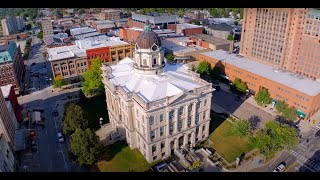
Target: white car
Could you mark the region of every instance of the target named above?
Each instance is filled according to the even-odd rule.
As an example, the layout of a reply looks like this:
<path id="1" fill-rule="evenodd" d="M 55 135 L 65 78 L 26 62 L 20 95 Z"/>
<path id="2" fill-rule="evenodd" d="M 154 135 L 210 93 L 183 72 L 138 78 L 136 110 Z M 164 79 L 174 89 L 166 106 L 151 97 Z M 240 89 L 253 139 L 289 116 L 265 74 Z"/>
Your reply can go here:
<path id="1" fill-rule="evenodd" d="M 58 132 L 57 136 L 58 138 L 59 143 L 65 142 L 64 141 L 64 137 L 63 139 L 62 133 Z"/>
<path id="2" fill-rule="evenodd" d="M 275 168 L 273 172 L 283 172 L 286 167 L 284 162 L 281 163 Z"/>

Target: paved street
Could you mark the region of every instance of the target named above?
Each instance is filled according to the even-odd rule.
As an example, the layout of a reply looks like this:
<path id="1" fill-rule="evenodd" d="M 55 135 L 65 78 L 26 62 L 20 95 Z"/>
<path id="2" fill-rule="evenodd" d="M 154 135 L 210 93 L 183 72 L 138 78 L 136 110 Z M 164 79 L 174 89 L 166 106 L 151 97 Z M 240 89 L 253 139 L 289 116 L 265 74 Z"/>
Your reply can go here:
<path id="1" fill-rule="evenodd" d="M 49 63 L 45 61 L 42 54 L 43 48 L 41 47 L 38 39 L 34 37 L 32 50 L 30 54 L 29 60 L 25 60 L 25 64 L 27 65 L 27 70 L 25 78 L 26 89 L 28 89 L 23 96 L 18 97 L 19 102 L 24 108 L 24 117 L 25 117 L 27 110 L 39 109 L 43 110 L 42 117 L 45 117 L 44 124 L 45 124 L 43 128 L 38 125 L 30 126 L 36 130 L 36 142 L 38 147 L 36 152 L 32 152 L 30 148 L 20 153 L 20 161 L 21 159 L 20 171 L 45 172 L 60 172 L 83 171 L 83 170 L 69 160 L 67 148 L 67 141 L 59 144 L 57 137 L 57 132 L 62 132 L 62 124 L 63 106 L 66 101 L 66 97 L 70 95 L 73 96 L 79 93 L 79 88 L 72 89 L 59 92 L 52 92 L 51 82 L 46 80 L 47 75 L 51 78 L 51 69 Z M 56 108 L 58 103 L 59 116 L 53 118 L 53 112 Z M 68 136 L 64 138 L 68 140 Z"/>

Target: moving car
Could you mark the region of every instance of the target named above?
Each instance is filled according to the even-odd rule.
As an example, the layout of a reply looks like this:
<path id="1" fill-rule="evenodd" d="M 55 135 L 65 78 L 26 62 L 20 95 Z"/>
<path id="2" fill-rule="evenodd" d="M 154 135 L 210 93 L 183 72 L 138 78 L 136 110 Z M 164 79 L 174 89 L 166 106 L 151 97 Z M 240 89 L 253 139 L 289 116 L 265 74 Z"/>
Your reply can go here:
<path id="1" fill-rule="evenodd" d="M 281 162 L 274 170 L 273 172 L 283 172 L 286 167 L 286 164 L 283 162 Z"/>
<path id="2" fill-rule="evenodd" d="M 57 134 L 59 143 L 65 142 L 64 141 L 64 139 L 61 132 L 57 132 L 59 133 Z"/>

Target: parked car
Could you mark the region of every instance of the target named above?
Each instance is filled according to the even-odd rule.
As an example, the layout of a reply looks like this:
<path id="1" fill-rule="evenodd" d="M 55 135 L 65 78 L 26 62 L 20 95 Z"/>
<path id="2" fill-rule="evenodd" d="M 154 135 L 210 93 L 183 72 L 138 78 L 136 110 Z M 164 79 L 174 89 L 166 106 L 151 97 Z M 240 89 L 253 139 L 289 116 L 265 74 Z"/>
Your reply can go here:
<path id="1" fill-rule="evenodd" d="M 58 138 L 58 142 L 60 143 L 64 142 L 64 140 L 63 136 L 61 132 L 58 132 L 57 136 Z"/>
<path id="2" fill-rule="evenodd" d="M 219 92 L 221 88 L 220 86 L 214 86 L 214 88 L 215 88 L 217 92 Z"/>
<path id="3" fill-rule="evenodd" d="M 31 140 L 35 140 L 36 136 L 36 134 L 35 130 L 31 130 L 30 133 L 30 138 Z"/>
<path id="4" fill-rule="evenodd" d="M 285 162 L 281 162 L 274 170 L 273 172 L 283 172 L 285 170 L 286 166 Z"/>
<path id="5" fill-rule="evenodd" d="M 37 63 L 32 63 L 31 66 L 33 66 Z"/>
<path id="6" fill-rule="evenodd" d="M 235 101 L 240 101 L 240 96 L 236 96 Z"/>
<path id="7" fill-rule="evenodd" d="M 320 130 L 318 130 L 315 135 L 315 137 L 320 137 Z"/>
<path id="8" fill-rule="evenodd" d="M 33 151 L 37 151 L 37 145 L 36 140 L 32 140 L 31 145 L 31 150 Z"/>

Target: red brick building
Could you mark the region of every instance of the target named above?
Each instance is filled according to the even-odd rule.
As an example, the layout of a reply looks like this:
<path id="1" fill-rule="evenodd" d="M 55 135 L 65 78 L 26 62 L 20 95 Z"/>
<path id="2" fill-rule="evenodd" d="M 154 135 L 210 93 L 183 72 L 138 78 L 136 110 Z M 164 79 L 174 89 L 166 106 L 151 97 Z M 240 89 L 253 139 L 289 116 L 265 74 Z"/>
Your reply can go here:
<path id="1" fill-rule="evenodd" d="M 111 58 L 110 50 L 109 47 L 99 47 L 101 48 L 90 49 L 86 50 L 86 52 L 88 63 L 88 67 L 90 70 L 90 65 L 92 60 L 98 58 L 102 59 L 105 63 L 106 61 L 110 62 L 112 61 Z"/>
<path id="2" fill-rule="evenodd" d="M 142 30 L 135 29 L 131 28 L 121 28 L 119 32 L 119 36 L 121 40 L 122 38 L 124 41 L 133 43 L 136 42 L 137 39 L 142 32 Z"/>
<path id="3" fill-rule="evenodd" d="M 201 26 L 185 23 L 183 24 L 177 24 L 176 27 L 176 33 L 179 34 L 183 34 L 184 36 L 188 36 L 198 34 L 202 34 L 203 32 L 203 27 Z"/>

